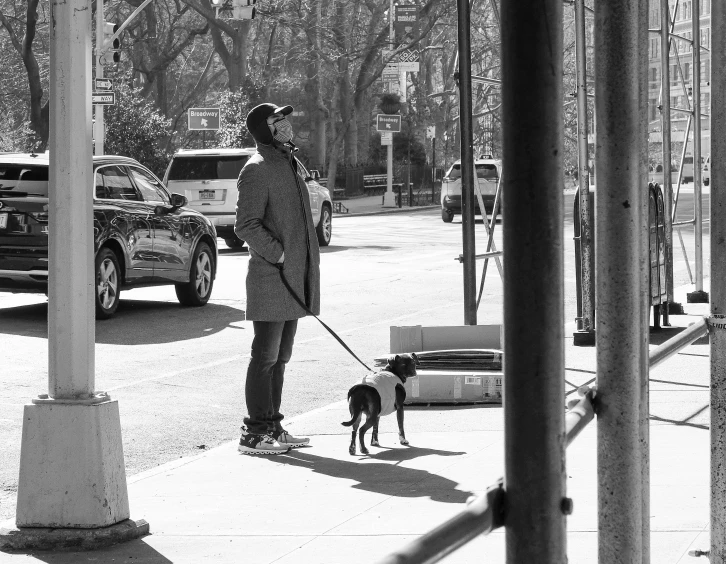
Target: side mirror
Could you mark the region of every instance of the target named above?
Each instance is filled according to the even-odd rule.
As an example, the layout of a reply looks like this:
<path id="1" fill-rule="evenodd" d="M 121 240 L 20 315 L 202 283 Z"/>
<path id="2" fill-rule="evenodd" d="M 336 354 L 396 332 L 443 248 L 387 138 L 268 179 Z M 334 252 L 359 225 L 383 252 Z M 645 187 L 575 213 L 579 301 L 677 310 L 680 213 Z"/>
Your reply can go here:
<path id="1" fill-rule="evenodd" d="M 320 179 L 320 175 L 318 170 L 311 170 L 310 172 L 312 180 L 318 181 Z"/>
<path id="2" fill-rule="evenodd" d="M 171 193 L 171 203 L 172 207 L 176 209 L 184 206 L 188 204 L 188 200 L 185 196 L 175 193 Z"/>

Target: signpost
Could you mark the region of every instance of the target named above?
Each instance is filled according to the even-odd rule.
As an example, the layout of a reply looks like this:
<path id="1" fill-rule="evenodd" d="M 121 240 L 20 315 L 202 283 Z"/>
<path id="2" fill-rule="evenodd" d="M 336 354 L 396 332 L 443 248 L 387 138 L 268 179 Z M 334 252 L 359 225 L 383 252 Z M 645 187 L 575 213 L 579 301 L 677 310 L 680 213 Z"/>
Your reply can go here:
<path id="1" fill-rule="evenodd" d="M 376 127 L 377 131 L 382 132 L 401 132 L 401 116 L 399 115 L 377 114 L 377 120 Z"/>
<path id="2" fill-rule="evenodd" d="M 198 130 L 202 131 L 203 148 L 206 148 L 206 131 L 211 130 L 215 131 L 220 129 L 221 119 L 221 112 L 220 108 L 189 108 L 188 113 L 188 130 Z"/>

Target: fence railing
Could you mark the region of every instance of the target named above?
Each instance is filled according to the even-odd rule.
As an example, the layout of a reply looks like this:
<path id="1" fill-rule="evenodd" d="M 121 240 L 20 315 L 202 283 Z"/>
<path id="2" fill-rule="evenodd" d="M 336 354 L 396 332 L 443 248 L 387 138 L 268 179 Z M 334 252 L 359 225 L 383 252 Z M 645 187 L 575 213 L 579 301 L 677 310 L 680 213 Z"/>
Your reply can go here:
<path id="1" fill-rule="evenodd" d="M 504 509 L 506 497 L 503 481 L 501 478 L 497 483 L 490 486 L 485 494 L 469 500 L 467 508 L 432 530 L 383 558 L 377 564 L 431 564 L 439 562 L 451 553 L 480 535 L 486 535 L 507 524 Z M 582 387 L 578 391 L 583 397 L 569 402 L 565 418 L 566 446 L 570 445 L 583 429 L 593 420 L 597 410 L 597 397 L 595 388 Z M 708 321 L 703 318 L 649 352 L 649 368 L 653 368 L 695 341 L 708 334 Z M 564 513 L 571 513 L 571 507 L 562 507 Z"/>

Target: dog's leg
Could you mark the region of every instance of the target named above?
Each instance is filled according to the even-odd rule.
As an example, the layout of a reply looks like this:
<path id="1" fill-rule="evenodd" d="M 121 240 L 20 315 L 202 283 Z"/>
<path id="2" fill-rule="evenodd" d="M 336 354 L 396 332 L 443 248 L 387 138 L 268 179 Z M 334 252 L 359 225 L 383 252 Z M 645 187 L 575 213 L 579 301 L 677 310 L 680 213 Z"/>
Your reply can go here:
<path id="1" fill-rule="evenodd" d="M 361 418 L 361 414 L 359 413 L 353 424 L 351 442 L 349 448 L 349 455 L 356 455 L 356 437 Z"/>
<path id="2" fill-rule="evenodd" d="M 378 431 L 380 419 L 380 415 L 378 415 L 375 419 L 373 425 L 371 442 L 371 446 L 380 446 L 378 438 Z"/>
<path id="3" fill-rule="evenodd" d="M 397 385 L 396 392 L 396 412 L 399 431 L 399 440 L 401 445 L 408 445 L 409 443 L 405 437 L 404 426 L 404 412 L 405 390 L 401 389 Z"/>
<path id="4" fill-rule="evenodd" d="M 369 414 L 364 425 L 360 428 L 359 432 L 359 436 L 360 448 L 361 453 L 366 455 L 370 453 L 369 452 L 365 445 L 364 440 L 364 436 L 366 432 L 371 428 L 376 420 L 377 416 L 373 414 Z"/>

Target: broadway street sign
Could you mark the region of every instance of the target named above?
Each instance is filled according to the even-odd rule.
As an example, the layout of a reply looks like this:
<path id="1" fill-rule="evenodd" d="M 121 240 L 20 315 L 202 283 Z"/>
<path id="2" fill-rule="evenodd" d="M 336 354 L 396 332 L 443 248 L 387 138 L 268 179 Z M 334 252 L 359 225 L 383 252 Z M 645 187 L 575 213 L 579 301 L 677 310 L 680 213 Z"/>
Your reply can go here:
<path id="1" fill-rule="evenodd" d="M 382 132 L 401 132 L 401 115 L 377 114 L 377 131 Z"/>
<path id="2" fill-rule="evenodd" d="M 219 108 L 189 108 L 188 113 L 188 130 L 216 130 L 220 129 L 221 113 Z"/>

